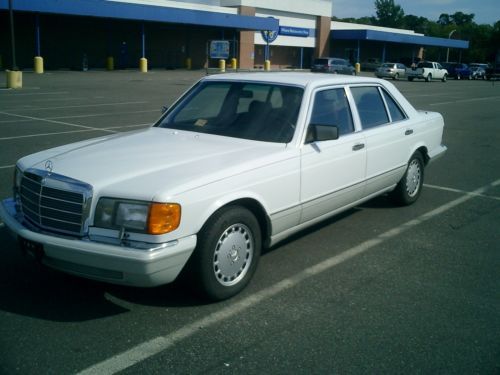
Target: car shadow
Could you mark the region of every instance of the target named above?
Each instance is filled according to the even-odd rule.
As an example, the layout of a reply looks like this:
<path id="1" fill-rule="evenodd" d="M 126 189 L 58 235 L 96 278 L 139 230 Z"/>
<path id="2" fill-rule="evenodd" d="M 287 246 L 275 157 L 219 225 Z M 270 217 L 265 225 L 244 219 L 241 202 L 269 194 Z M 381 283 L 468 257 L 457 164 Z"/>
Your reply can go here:
<path id="1" fill-rule="evenodd" d="M 6 228 L 0 228 L 0 242 L 2 246 L 0 253 L 0 310 L 13 314 L 20 315 L 43 320 L 61 322 L 83 322 L 123 314 L 129 312 L 131 308 L 126 303 L 170 307 L 202 305 L 206 303 L 194 295 L 185 283 L 177 282 L 164 286 L 153 288 L 137 288 L 113 285 L 74 276 L 50 269 L 29 256 L 22 254 L 18 249 L 17 243 L 7 232 Z"/>

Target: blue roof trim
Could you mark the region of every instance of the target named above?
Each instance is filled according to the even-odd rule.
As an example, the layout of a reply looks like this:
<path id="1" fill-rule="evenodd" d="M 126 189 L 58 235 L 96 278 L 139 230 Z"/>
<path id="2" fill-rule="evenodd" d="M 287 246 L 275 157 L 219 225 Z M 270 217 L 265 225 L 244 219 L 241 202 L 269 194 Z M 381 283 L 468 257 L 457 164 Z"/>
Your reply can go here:
<path id="1" fill-rule="evenodd" d="M 343 40 L 363 40 L 376 41 L 389 42 L 420 45 L 442 47 L 467 49 L 469 46 L 469 41 L 452 39 L 440 38 L 417 35 L 395 33 L 372 30 L 333 30 L 331 33 L 332 39 Z"/>
<path id="2" fill-rule="evenodd" d="M 172 8 L 150 5 L 134 4 L 101 0 L 45 0 L 41 1 L 25 0 L 14 0 L 13 5 L 14 11 L 21 11 L 83 16 L 149 21 L 224 27 L 251 30 L 270 30 L 277 31 L 279 27 L 279 21 L 273 18 L 250 16 L 186 9 Z M 0 0 L 0 9 L 8 9 L 8 0 Z"/>

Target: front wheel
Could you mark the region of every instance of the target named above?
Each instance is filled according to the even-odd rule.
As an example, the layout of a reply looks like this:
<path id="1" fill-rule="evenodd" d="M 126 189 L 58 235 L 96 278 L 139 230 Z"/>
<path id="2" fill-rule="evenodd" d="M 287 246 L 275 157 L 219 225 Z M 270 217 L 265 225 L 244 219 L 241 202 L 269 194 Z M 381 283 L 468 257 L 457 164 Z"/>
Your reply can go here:
<path id="1" fill-rule="evenodd" d="M 200 232 L 198 238 L 198 243 L 189 265 L 191 278 L 197 291 L 210 300 L 219 301 L 232 297 L 246 287 L 255 272 L 261 252 L 261 232 L 259 224 L 255 216 L 248 209 L 238 206 L 228 206 L 218 211 L 209 219 Z"/>
<path id="2" fill-rule="evenodd" d="M 418 151 L 413 154 L 408 163 L 406 171 L 404 175 L 397 185 L 395 189 L 391 194 L 395 202 L 400 205 L 409 205 L 415 202 L 419 198 L 422 188 L 424 177 L 424 164 L 422 154 Z"/>
<path id="3" fill-rule="evenodd" d="M 399 73 L 396 73 L 393 79 L 395 80 L 399 80 Z"/>
<path id="4" fill-rule="evenodd" d="M 432 78 L 432 74 L 430 73 L 429 73 L 426 78 L 426 80 L 425 78 L 426 82 L 431 82 Z"/>

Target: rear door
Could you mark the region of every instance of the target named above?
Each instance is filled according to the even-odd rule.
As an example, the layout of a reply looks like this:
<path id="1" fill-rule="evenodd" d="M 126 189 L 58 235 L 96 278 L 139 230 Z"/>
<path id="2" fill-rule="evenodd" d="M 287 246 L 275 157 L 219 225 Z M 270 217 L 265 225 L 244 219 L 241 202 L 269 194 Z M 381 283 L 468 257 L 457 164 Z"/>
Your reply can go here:
<path id="1" fill-rule="evenodd" d="M 370 196 L 396 184 L 405 172 L 407 162 L 408 151 L 411 146 L 413 130 L 410 125 L 408 117 L 397 103 L 384 88 L 377 85 L 350 86 L 350 88 L 359 116 L 366 144 L 367 161 L 366 172 L 366 186 L 364 196 Z"/>
<path id="2" fill-rule="evenodd" d="M 332 214 L 336 210 L 361 198 L 363 192 L 366 163 L 366 152 L 364 135 L 355 129 L 352 112 L 345 89 L 342 87 L 320 88 L 313 95 L 312 108 L 309 115 L 309 125 L 314 124 L 338 126 L 340 135 L 338 139 L 318 142 L 310 142 L 306 141 L 301 151 L 301 200 L 302 208 L 301 223 L 307 222 L 324 215 Z"/>

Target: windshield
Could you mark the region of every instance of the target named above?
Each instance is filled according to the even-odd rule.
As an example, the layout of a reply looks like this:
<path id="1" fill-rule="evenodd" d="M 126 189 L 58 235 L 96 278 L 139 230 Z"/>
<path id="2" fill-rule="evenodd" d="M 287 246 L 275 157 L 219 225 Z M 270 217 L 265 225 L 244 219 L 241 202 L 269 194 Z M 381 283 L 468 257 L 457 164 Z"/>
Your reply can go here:
<path id="1" fill-rule="evenodd" d="M 246 82 L 214 81 L 206 81 L 198 84 L 189 92 L 184 97 L 177 105 L 170 109 L 167 113 L 155 126 L 188 131 L 261 141 L 283 143 L 289 143 L 293 136 L 303 94 L 303 89 L 298 87 L 274 84 Z"/>

